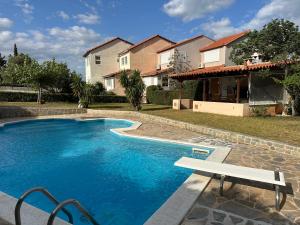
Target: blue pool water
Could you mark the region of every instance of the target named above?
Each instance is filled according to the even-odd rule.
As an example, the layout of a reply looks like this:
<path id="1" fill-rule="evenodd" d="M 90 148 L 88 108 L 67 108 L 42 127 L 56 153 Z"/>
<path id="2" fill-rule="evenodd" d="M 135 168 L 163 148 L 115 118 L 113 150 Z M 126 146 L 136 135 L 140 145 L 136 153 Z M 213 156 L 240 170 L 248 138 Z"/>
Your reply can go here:
<path id="1" fill-rule="evenodd" d="M 56 119 L 49 120 L 35 120 L 9 124 L 0 128 L 0 190 L 18 198 L 27 189 L 37 186 L 44 186 L 60 200 L 71 198 L 77 199 L 87 208 L 101 225 L 142 225 L 184 181 L 191 173 L 191 171 L 173 166 L 174 162 L 183 156 L 191 156 L 191 146 L 187 146 L 147 140 L 123 137 L 111 132 L 110 128 L 119 128 L 132 126 L 129 121 L 111 120 L 93 120 L 83 121 Z M 37 192 L 29 198 L 28 202 L 45 210 L 52 211 L 53 205 Z M 70 208 L 76 215 L 74 224 L 90 224 L 76 213 L 75 209 Z"/>

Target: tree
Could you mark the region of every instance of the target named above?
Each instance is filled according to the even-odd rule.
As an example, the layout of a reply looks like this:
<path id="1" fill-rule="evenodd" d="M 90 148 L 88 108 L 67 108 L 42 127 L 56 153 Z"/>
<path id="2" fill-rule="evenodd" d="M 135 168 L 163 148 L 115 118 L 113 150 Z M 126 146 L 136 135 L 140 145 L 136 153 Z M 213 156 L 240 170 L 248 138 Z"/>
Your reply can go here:
<path id="1" fill-rule="evenodd" d="M 143 96 L 145 89 L 145 85 L 140 75 L 140 73 L 138 70 L 134 70 L 131 74 L 127 74 L 126 70 L 125 72 L 124 70 L 121 75 L 120 80 L 121 85 L 125 88 L 125 93 L 129 101 L 136 111 L 138 111 L 142 108 L 141 107 Z"/>
<path id="2" fill-rule="evenodd" d="M 54 86 L 53 85 L 55 81 L 55 77 L 48 73 L 48 71 L 45 65 L 46 64 L 40 65 L 39 64 L 37 61 L 33 60 L 31 63 L 23 67 L 23 68 L 28 74 L 29 79 L 28 79 L 27 83 L 38 90 L 38 94 L 37 103 L 41 104 L 42 102 L 43 104 L 42 97 L 42 93 L 43 89 L 46 89 L 52 86 Z"/>
<path id="3" fill-rule="evenodd" d="M 18 56 L 18 51 L 16 43 L 15 42 L 13 52 L 15 57 Z"/>
<path id="4" fill-rule="evenodd" d="M 281 82 L 291 97 L 292 105 L 292 113 L 294 116 L 299 115 L 300 111 L 300 66 L 299 64 L 291 67 L 291 71 L 289 75 L 282 81 Z"/>
<path id="5" fill-rule="evenodd" d="M 81 76 L 75 72 L 72 72 L 72 81 L 71 85 L 73 93 L 73 95 L 79 99 L 78 104 L 78 108 L 87 108 L 88 106 L 92 101 L 93 97 L 94 87 L 92 84 L 88 84 L 82 80 Z"/>
<path id="6" fill-rule="evenodd" d="M 93 91 L 94 95 L 99 95 L 103 94 L 105 90 L 104 85 L 100 82 L 96 82 L 94 85 L 94 90 Z"/>
<path id="7" fill-rule="evenodd" d="M 177 50 L 179 49 L 175 49 L 173 54 L 170 59 L 168 66 L 170 73 L 174 74 L 178 74 L 186 72 L 192 69 L 191 68 L 190 62 L 187 57 L 186 54 L 179 51 Z M 179 97 L 180 99 L 182 98 L 183 82 L 181 81 L 178 86 L 178 84 L 179 83 L 173 80 L 171 81 L 170 82 L 170 86 L 181 89 L 180 90 Z"/>
<path id="8" fill-rule="evenodd" d="M 0 52 L 0 69 L 4 67 L 5 66 L 7 61 L 5 60 L 5 56 L 2 56 Z"/>
<path id="9" fill-rule="evenodd" d="M 27 84 L 28 78 L 29 78 L 29 74 L 27 73 L 27 69 L 30 64 L 32 63 L 33 59 L 32 59 L 27 55 L 21 54 L 15 57 L 13 56 L 9 56 L 7 63 L 4 69 L 3 70 L 2 75 L 3 83 L 15 85 L 13 84 Z"/>
<path id="10" fill-rule="evenodd" d="M 53 60 L 45 61 L 43 64 L 44 73 L 47 73 L 48 76 L 52 76 L 54 80 L 53 86 L 52 87 L 52 91 L 55 92 L 60 91 L 64 92 L 68 92 L 69 90 L 68 91 L 71 81 L 70 71 L 68 68 L 67 64 L 63 63 L 57 63 L 55 59 L 51 59 Z"/>
<path id="11" fill-rule="evenodd" d="M 231 53 L 230 57 L 234 62 L 238 64 L 242 64 L 246 60 L 250 59 L 252 54 L 256 52 L 260 54 L 262 61 L 270 61 L 276 63 L 281 66 L 284 72 L 283 80 L 277 82 L 286 83 L 286 78 L 288 83 L 291 81 L 289 77 L 290 76 L 291 62 L 300 60 L 300 36 L 299 27 L 292 22 L 287 20 L 281 19 L 275 19 L 270 22 L 263 27 L 260 31 L 255 30 L 251 32 L 245 40 L 233 46 L 233 49 Z M 296 95 L 291 95 L 292 99 L 292 102 L 295 102 Z M 274 76 L 270 73 L 269 71 L 269 76 Z M 279 80 L 275 76 L 274 79 Z"/>

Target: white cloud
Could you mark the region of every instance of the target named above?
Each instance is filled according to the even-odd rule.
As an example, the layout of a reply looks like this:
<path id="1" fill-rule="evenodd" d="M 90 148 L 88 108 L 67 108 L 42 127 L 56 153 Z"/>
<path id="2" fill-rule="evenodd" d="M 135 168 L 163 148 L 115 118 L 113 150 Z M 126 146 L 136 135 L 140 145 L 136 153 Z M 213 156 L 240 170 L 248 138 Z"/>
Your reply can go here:
<path id="1" fill-rule="evenodd" d="M 13 21 L 8 18 L 0 18 L 0 29 L 6 28 L 10 28 L 13 24 Z"/>
<path id="2" fill-rule="evenodd" d="M 241 31 L 239 28 L 233 27 L 229 18 L 223 18 L 220 20 L 216 21 L 212 21 L 202 24 L 199 28 L 198 26 L 199 30 L 201 28 L 205 31 L 215 39 L 216 39 L 235 33 Z M 195 31 L 195 28 L 194 29 Z"/>
<path id="3" fill-rule="evenodd" d="M 267 4 L 260 9 L 256 14 L 254 18 L 252 19 L 247 23 L 243 25 L 243 27 L 252 29 L 255 28 L 260 28 L 267 23 L 276 18 L 283 18 L 288 19 L 294 22 L 298 25 L 300 25 L 300 1 L 298 0 L 273 0 L 268 4 Z"/>
<path id="4" fill-rule="evenodd" d="M 100 22 L 100 17 L 96 14 L 78 14 L 78 15 L 74 17 L 74 18 L 78 19 L 79 23 L 86 24 L 96 24 Z"/>
<path id="5" fill-rule="evenodd" d="M 257 12 L 250 20 L 240 25 L 236 26 L 233 25 L 229 18 L 223 18 L 220 20 L 214 21 L 210 21 L 199 26 L 210 35 L 211 35 L 215 38 L 217 38 L 231 34 L 240 31 L 248 29 L 259 29 L 272 20 L 272 19 L 281 18 L 287 19 L 294 22 L 296 25 L 300 25 L 300 13 L 299 15 L 300 7 L 300 0 L 273 0 L 265 5 L 260 9 Z M 197 27 L 193 29 L 190 31 L 192 32 L 196 31 L 200 27 Z"/>
<path id="6" fill-rule="evenodd" d="M 30 4 L 29 0 L 13 0 L 15 1 L 15 5 L 21 9 L 24 15 L 25 19 L 24 21 L 27 23 L 30 23 L 31 22 L 33 18 L 32 13 L 33 15 L 34 6 L 31 4 Z"/>
<path id="7" fill-rule="evenodd" d="M 62 11 L 58 11 L 57 13 L 58 17 L 62 18 L 64 20 L 69 20 L 70 18 L 70 17 L 66 12 Z"/>
<path id="8" fill-rule="evenodd" d="M 229 6 L 230 5 L 235 1 L 233 0 L 168 0 L 170 1 L 163 5 L 163 9 L 165 13 L 172 17 L 178 17 L 182 18 L 183 21 L 190 21 L 195 19 L 200 18 L 208 14 L 219 10 Z"/>
<path id="9" fill-rule="evenodd" d="M 28 53 L 35 58 L 41 61 L 55 57 L 59 61 L 67 62 L 70 67 L 71 68 L 83 73 L 84 69 L 84 63 L 82 55 L 84 54 L 86 50 L 98 44 L 106 39 L 93 30 L 82 26 L 71 26 L 73 27 L 65 28 L 55 27 L 45 30 L 30 30 L 32 31 L 14 33 L 11 31 L 0 31 L 0 45 L 1 53 L 5 55 L 12 54 L 13 44 L 16 43 L 20 52 Z"/>
<path id="10" fill-rule="evenodd" d="M 28 15 L 33 13 L 34 7 L 34 6 L 30 4 L 28 0 L 15 0 L 15 5 L 21 8 L 21 9 L 23 13 Z"/>

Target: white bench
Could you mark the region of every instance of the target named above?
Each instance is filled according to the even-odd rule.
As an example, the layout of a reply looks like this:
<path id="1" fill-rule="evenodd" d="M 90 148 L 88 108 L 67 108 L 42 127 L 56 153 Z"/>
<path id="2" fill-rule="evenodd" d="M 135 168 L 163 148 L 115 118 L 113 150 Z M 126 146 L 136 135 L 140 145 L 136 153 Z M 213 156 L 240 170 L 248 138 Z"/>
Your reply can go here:
<path id="1" fill-rule="evenodd" d="M 175 166 L 183 167 L 185 168 L 221 175 L 220 186 L 220 194 L 223 195 L 223 186 L 225 177 L 231 177 L 240 178 L 248 180 L 271 184 L 274 185 L 276 194 L 275 197 L 275 201 L 276 209 L 280 211 L 280 186 L 286 186 L 283 172 L 251 168 L 222 163 L 220 163 L 191 158 L 186 157 L 182 157 L 182 158 L 175 162 Z"/>

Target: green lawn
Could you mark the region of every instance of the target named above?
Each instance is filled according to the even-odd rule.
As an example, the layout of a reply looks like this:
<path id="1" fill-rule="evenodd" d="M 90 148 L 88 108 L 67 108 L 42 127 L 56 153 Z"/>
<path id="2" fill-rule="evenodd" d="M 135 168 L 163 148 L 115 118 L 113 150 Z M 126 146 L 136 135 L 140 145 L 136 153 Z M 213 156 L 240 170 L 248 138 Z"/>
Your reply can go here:
<path id="1" fill-rule="evenodd" d="M 152 115 L 160 116 L 172 119 L 186 122 L 199 125 L 204 125 L 210 127 L 217 128 L 251 135 L 264 138 L 271 139 L 296 145 L 300 145 L 300 117 L 279 117 L 281 116 L 273 117 L 236 117 L 219 115 L 203 113 L 197 113 L 187 110 L 178 111 L 170 109 L 163 110 L 149 111 L 143 112 Z"/>
<path id="2" fill-rule="evenodd" d="M 257 117 L 235 117 L 202 113 L 195 113 L 189 110 L 185 110 L 179 111 L 173 110 L 168 106 L 144 104 L 141 112 L 144 113 L 159 116 L 190 123 L 200 125 L 232 131 L 275 140 L 292 144 L 300 145 L 300 117 Z M 21 102 L 0 102 L 0 106 L 5 106 L 9 105 L 14 106 L 48 107 L 55 108 L 76 108 L 78 104 L 72 103 L 48 103 L 40 105 L 34 102 L 25 103 Z M 96 103 L 98 104 L 93 104 L 88 108 L 95 109 L 118 110 L 133 110 L 131 106 L 127 103 Z"/>
<path id="3" fill-rule="evenodd" d="M 38 104 L 35 102 L 0 102 L 0 106 L 14 106 L 27 107 L 31 107 L 48 108 L 77 108 L 78 104 L 74 103 L 60 102 L 51 102 L 43 104 Z"/>

